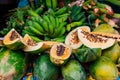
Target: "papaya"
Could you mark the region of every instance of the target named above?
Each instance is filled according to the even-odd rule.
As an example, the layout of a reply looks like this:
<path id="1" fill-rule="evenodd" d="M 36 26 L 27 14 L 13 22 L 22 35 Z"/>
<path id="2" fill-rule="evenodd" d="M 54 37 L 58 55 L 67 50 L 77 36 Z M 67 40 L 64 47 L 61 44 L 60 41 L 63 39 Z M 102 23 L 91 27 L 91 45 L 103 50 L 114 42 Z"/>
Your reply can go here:
<path id="1" fill-rule="evenodd" d="M 84 68 L 83 67 L 78 61 L 74 60 L 70 60 L 64 65 L 63 65 L 61 69 L 63 71 L 61 71 L 63 76 L 63 80 L 86 80 L 86 73 Z"/>
<path id="2" fill-rule="evenodd" d="M 78 29 L 78 37 L 82 43 L 86 46 L 90 48 L 98 48 L 105 49 L 110 47 L 115 44 L 115 41 L 118 40 L 119 41 L 120 40 L 120 36 L 118 35 L 110 34 L 110 33 L 96 32 L 88 32 L 81 29 Z"/>
<path id="3" fill-rule="evenodd" d="M 101 24 L 92 31 L 94 32 L 99 32 L 110 33 L 115 34 L 116 32 L 116 31 L 111 25 L 107 24 Z"/>
<path id="4" fill-rule="evenodd" d="M 43 44 L 42 42 L 36 43 L 34 40 L 33 42 L 32 38 L 27 34 L 26 33 L 23 39 L 26 44 L 25 48 L 23 50 L 28 53 L 38 54 L 42 51 L 41 46 L 42 48 Z"/>
<path id="5" fill-rule="evenodd" d="M 95 80 L 117 80 L 118 76 L 118 70 L 114 62 L 111 61 L 108 57 L 102 56 L 103 57 L 99 57 L 98 59 L 91 63 L 89 69 L 90 73 Z"/>
<path id="6" fill-rule="evenodd" d="M 3 80 L 20 80 L 23 76 L 25 72 L 26 68 L 26 59 L 25 54 L 19 51 L 14 51 L 4 47 L 0 49 L 0 79 Z"/>
<path id="7" fill-rule="evenodd" d="M 61 65 L 64 64 L 71 55 L 72 51 L 70 47 L 71 46 L 66 45 L 62 43 L 57 43 L 53 45 L 50 50 L 50 58 L 51 62 L 57 65 Z"/>
<path id="8" fill-rule="evenodd" d="M 34 74 L 38 79 L 39 80 L 57 80 L 59 75 L 59 68 L 52 63 L 51 62 L 48 54 L 44 54 L 42 55 L 36 60 L 34 70 Z"/>
<path id="9" fill-rule="evenodd" d="M 25 44 L 22 37 L 21 36 L 14 28 L 10 30 L 5 36 L 3 42 L 4 45 L 10 49 L 15 50 L 21 49 L 24 48 Z"/>
<path id="10" fill-rule="evenodd" d="M 118 43 L 115 43 L 114 45 L 109 48 L 106 49 L 102 51 L 102 56 L 105 56 L 109 58 L 115 63 L 117 63 L 118 59 L 120 55 L 120 45 L 119 47 Z"/>
<path id="11" fill-rule="evenodd" d="M 74 54 L 77 59 L 81 62 L 85 62 L 83 63 L 87 62 L 90 62 L 95 60 L 100 57 L 101 57 L 102 51 L 102 49 L 100 48 L 89 48 L 83 45 L 84 46 L 74 51 Z"/>
<path id="12" fill-rule="evenodd" d="M 65 39 L 65 44 L 69 45 L 69 47 L 70 45 L 72 49 L 76 49 L 80 47 L 82 44 L 83 43 L 79 40 L 77 31 L 79 28 L 86 31 L 90 32 L 90 28 L 87 26 L 82 26 L 75 28 L 75 29 L 68 33 L 68 34 Z"/>
<path id="13" fill-rule="evenodd" d="M 27 34 L 26 33 L 23 39 L 26 44 L 25 48 L 23 50 L 26 52 L 34 54 L 39 54 L 44 51 L 51 48 L 52 45 L 56 43 L 57 42 L 47 41 L 36 42 L 31 38 L 32 37 Z"/>

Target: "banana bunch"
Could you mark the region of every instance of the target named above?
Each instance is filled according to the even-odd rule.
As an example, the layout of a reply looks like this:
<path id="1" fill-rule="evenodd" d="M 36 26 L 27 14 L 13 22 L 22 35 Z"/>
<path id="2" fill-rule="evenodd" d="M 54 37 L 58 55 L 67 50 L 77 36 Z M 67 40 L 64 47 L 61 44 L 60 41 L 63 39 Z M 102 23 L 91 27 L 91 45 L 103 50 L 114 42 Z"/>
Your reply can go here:
<path id="1" fill-rule="evenodd" d="M 57 10 L 49 9 L 48 10 L 45 14 L 54 16 L 54 17 L 67 18 L 64 20 L 68 20 L 67 19 L 70 15 L 69 11 L 69 7 L 68 6 L 64 6 L 64 7 L 56 9 Z"/>
<path id="2" fill-rule="evenodd" d="M 36 10 L 31 9 L 27 10 L 27 15 L 30 16 L 35 16 L 36 17 L 42 15 L 42 14 L 44 11 L 45 6 L 43 5 L 41 5 L 41 6 L 35 9 Z"/>
<path id="3" fill-rule="evenodd" d="M 73 28 L 75 28 L 79 26 L 84 25 L 85 22 L 86 24 L 85 20 L 86 22 L 85 14 L 82 10 L 82 6 L 77 6 L 76 4 L 72 6 L 70 12 L 71 10 L 70 15 L 70 21 L 69 22 L 71 23 L 67 24 L 66 29 L 68 32 Z"/>
<path id="4" fill-rule="evenodd" d="M 83 18 L 85 18 L 85 14 L 82 10 L 82 6 L 77 6 L 76 4 L 72 6 L 71 9 L 71 16 L 70 16 L 72 20 L 73 21 L 71 22 L 78 21 Z"/>
<path id="5" fill-rule="evenodd" d="M 46 7 L 49 9 L 50 8 L 54 10 L 56 9 L 58 5 L 58 1 L 56 0 L 45 0 Z"/>
<path id="6" fill-rule="evenodd" d="M 64 18 L 62 15 L 58 17 L 55 17 L 51 15 L 43 15 L 41 16 L 32 16 L 30 19 L 26 20 L 26 26 L 24 30 L 23 31 L 24 34 L 29 34 L 30 36 L 34 36 L 33 39 L 34 41 L 34 39 L 38 41 L 39 41 L 42 39 L 43 40 L 51 40 L 49 39 L 54 40 L 63 41 L 63 36 L 65 34 L 66 30 L 65 26 L 67 25 L 67 22 L 65 21 L 66 17 Z M 62 39 L 62 40 L 58 40 L 61 39 Z M 40 37 L 40 40 L 39 39 Z"/>

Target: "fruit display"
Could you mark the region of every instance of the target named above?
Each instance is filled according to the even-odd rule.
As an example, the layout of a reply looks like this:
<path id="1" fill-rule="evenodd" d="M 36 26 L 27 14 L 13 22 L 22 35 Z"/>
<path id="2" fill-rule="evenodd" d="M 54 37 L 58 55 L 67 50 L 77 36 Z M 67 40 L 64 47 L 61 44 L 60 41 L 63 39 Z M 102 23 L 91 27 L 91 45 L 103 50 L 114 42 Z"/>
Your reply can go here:
<path id="1" fill-rule="evenodd" d="M 120 13 L 115 12 L 114 8 L 110 5 L 113 1 L 108 0 L 104 0 L 104 3 L 99 0 L 38 0 L 37 2 L 33 0 L 33 1 L 29 2 L 29 5 L 22 8 L 16 8 L 10 11 L 9 16 L 6 22 L 6 27 L 0 31 L 1 38 L 0 39 L 0 80 L 118 80 L 120 76 L 120 24 L 119 26 L 120 20 Z M 113 5 L 118 6 L 119 0 L 114 0 Z"/>

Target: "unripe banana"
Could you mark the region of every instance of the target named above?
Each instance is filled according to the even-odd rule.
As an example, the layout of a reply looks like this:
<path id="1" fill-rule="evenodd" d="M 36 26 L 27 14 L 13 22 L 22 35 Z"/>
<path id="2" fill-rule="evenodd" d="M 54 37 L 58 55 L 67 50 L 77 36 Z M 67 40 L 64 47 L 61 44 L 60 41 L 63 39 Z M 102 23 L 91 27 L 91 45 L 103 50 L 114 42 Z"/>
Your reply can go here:
<path id="1" fill-rule="evenodd" d="M 32 21 L 27 21 L 28 25 L 33 27 L 42 33 L 45 33 L 44 29 L 42 27 L 38 22 Z"/>
<path id="2" fill-rule="evenodd" d="M 28 10 L 28 15 L 36 17 L 40 16 L 36 13 L 36 12 L 32 10 Z"/>
<path id="3" fill-rule="evenodd" d="M 67 12 L 67 7 L 62 7 L 64 8 L 61 8 L 57 11 L 55 13 L 56 16 L 61 15 Z"/>
<path id="4" fill-rule="evenodd" d="M 49 15 L 49 18 L 50 22 L 53 26 L 54 28 L 56 26 L 55 22 L 56 23 L 55 17 L 51 15 Z"/>
<path id="5" fill-rule="evenodd" d="M 48 15 L 43 15 L 43 19 L 48 23 L 52 23 L 51 22 L 49 18 Z"/>
<path id="6" fill-rule="evenodd" d="M 66 31 L 64 29 L 66 28 L 64 26 L 68 23 L 66 22 L 62 22 L 64 23 L 59 23 L 59 25 L 56 29 L 53 35 L 51 35 L 55 38 L 56 37 L 62 36 L 62 34 L 64 34 L 62 30 Z M 62 33 L 61 34 L 61 32 L 62 32 Z"/>
<path id="7" fill-rule="evenodd" d="M 51 0 L 52 2 L 52 9 L 55 10 L 56 9 L 58 4 L 57 0 Z"/>
<path id="8" fill-rule="evenodd" d="M 38 15 L 42 15 L 40 14 L 44 11 L 44 7 L 46 6 L 42 5 L 40 7 L 35 10 L 35 11 Z"/>
<path id="9" fill-rule="evenodd" d="M 39 38 L 35 36 L 31 36 L 31 35 L 29 36 L 36 42 L 40 42 L 43 41 Z"/>
<path id="10" fill-rule="evenodd" d="M 54 27 L 53 24 L 49 23 L 49 29 L 50 37 L 54 32 L 55 25 Z"/>
<path id="11" fill-rule="evenodd" d="M 70 17 L 72 18 L 72 21 L 78 21 L 82 18 L 84 18 L 84 12 L 81 12 L 81 13 L 75 16 Z"/>
<path id="12" fill-rule="evenodd" d="M 46 21 L 42 21 L 41 24 L 44 29 L 46 32 L 47 33 L 49 33 L 49 26 L 47 22 Z"/>
<path id="13" fill-rule="evenodd" d="M 52 1 L 51 0 L 47 0 L 45 1 L 47 8 L 52 8 Z"/>
<path id="14" fill-rule="evenodd" d="M 73 22 L 67 25 L 67 31 L 70 31 L 71 29 L 71 28 L 80 26 L 81 25 L 82 25 L 85 20 L 84 17 L 83 19 L 79 20 L 81 21 Z"/>
<path id="15" fill-rule="evenodd" d="M 28 26 L 31 31 L 32 32 L 37 35 L 43 35 L 43 33 L 42 33 L 35 28 L 31 26 Z"/>
<path id="16" fill-rule="evenodd" d="M 59 18 L 61 17 L 68 16 L 71 14 L 67 13 L 65 13 L 56 17 L 60 17 Z"/>

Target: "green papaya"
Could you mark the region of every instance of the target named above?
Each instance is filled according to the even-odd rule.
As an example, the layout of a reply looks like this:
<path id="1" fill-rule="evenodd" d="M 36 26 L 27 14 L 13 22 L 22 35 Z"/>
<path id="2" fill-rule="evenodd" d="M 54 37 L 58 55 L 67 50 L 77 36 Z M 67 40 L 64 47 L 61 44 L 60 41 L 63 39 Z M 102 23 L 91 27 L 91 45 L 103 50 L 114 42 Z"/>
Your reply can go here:
<path id="1" fill-rule="evenodd" d="M 0 76 L 1 80 L 20 80 L 23 76 L 25 72 L 26 66 L 26 61 L 25 54 L 22 53 L 18 51 L 13 51 L 9 49 L 5 48 L 1 48 L 0 51 Z"/>
<path id="2" fill-rule="evenodd" d="M 58 79 L 59 71 L 58 67 L 56 66 L 52 63 L 51 62 L 49 56 L 50 55 L 44 54 L 46 55 L 42 55 L 36 60 L 35 64 L 36 64 L 34 68 L 34 74 L 38 79 L 39 80 L 57 80 Z"/>
<path id="3" fill-rule="evenodd" d="M 86 80 L 86 73 L 84 69 L 80 63 L 78 61 L 74 60 L 70 60 L 69 62 L 62 66 L 61 71 L 62 69 L 63 80 Z"/>
<path id="4" fill-rule="evenodd" d="M 75 51 L 74 52 L 75 57 L 81 62 L 90 62 L 95 60 L 101 56 L 102 50 L 101 48 L 89 48 L 83 45 L 83 46 Z"/>
<path id="5" fill-rule="evenodd" d="M 95 80 L 117 80 L 118 76 L 118 70 L 115 64 L 113 64 L 115 63 L 111 61 L 108 57 L 103 56 L 99 58 L 95 61 L 91 63 L 89 69 L 90 73 Z"/>

